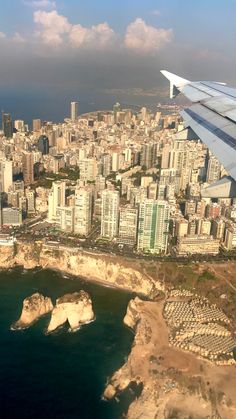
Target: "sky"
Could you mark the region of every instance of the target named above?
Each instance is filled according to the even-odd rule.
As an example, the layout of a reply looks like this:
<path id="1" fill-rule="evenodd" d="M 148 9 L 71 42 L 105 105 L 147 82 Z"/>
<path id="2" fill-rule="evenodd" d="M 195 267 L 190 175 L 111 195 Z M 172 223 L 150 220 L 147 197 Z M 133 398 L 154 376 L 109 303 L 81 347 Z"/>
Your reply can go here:
<path id="1" fill-rule="evenodd" d="M 27 121 L 38 117 L 43 119 L 59 121 L 68 115 L 70 101 L 78 100 L 80 104 L 80 112 L 111 107 L 114 102 L 118 100 L 123 104 L 154 105 L 160 101 L 167 101 L 168 89 L 167 81 L 160 74 L 160 69 L 166 69 L 191 80 L 206 80 L 223 81 L 236 86 L 236 51 L 235 47 L 236 29 L 236 0 L 121 0 L 117 1 L 105 0 L 12 0 L 0 0 L 0 108 L 13 114 L 14 118 L 22 118 Z"/>

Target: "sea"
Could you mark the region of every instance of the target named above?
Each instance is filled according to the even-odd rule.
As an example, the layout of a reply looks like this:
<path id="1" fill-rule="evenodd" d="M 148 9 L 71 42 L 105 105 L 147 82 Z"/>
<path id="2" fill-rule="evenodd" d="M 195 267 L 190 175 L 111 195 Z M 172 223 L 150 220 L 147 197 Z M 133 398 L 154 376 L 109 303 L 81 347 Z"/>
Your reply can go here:
<path id="1" fill-rule="evenodd" d="M 119 419 L 125 414 L 132 397 L 128 390 L 118 400 L 104 401 L 102 395 L 107 381 L 111 375 L 125 363 L 130 352 L 134 337 L 133 331 L 124 326 L 123 321 L 128 302 L 133 296 L 129 293 L 87 282 L 77 277 L 71 277 L 49 270 L 40 270 L 26 271 L 18 268 L 13 270 L 0 272 L 0 419 L 40 419 Z M 68 331 L 68 324 L 49 336 L 44 333 L 50 318 L 50 314 L 43 317 L 28 329 L 17 331 L 11 331 L 11 324 L 18 319 L 21 313 L 23 299 L 37 292 L 52 298 L 53 304 L 59 296 L 81 290 L 87 291 L 91 296 L 96 319 L 92 322 L 83 326 L 76 332 L 72 333 Z"/>

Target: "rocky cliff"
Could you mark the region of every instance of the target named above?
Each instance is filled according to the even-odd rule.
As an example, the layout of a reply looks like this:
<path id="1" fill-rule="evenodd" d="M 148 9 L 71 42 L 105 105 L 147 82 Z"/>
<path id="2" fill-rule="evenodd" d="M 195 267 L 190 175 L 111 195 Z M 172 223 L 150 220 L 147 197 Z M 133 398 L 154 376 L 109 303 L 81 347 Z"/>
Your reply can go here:
<path id="1" fill-rule="evenodd" d="M 23 300 L 23 306 L 21 315 L 18 321 L 14 323 L 10 328 L 14 330 L 27 328 L 30 326 L 42 316 L 52 311 L 53 305 L 51 299 L 42 295 L 38 293 L 36 293 L 31 296 Z"/>
<path id="2" fill-rule="evenodd" d="M 34 241 L 30 242 L 18 242 L 16 246 L 0 247 L 0 268 L 9 268 L 17 266 L 22 266 L 26 269 L 31 269 L 39 267 L 59 270 L 72 275 L 83 277 L 88 280 L 95 281 L 105 285 L 111 286 L 137 293 L 150 297 L 155 297 L 159 290 L 163 290 L 163 286 L 158 280 L 146 275 L 138 261 L 110 255 L 93 253 L 79 249 L 56 245 L 49 245 Z"/>
<path id="3" fill-rule="evenodd" d="M 55 330 L 59 327 L 63 325 L 67 322 L 69 323 L 71 331 L 78 330 L 80 326 L 93 320 L 94 319 L 94 315 L 92 307 L 92 302 L 90 297 L 85 291 L 81 291 L 70 294 L 67 294 L 60 298 L 56 300 L 56 305 L 53 310 L 50 322 L 48 326 L 47 331 L 49 333 Z"/>

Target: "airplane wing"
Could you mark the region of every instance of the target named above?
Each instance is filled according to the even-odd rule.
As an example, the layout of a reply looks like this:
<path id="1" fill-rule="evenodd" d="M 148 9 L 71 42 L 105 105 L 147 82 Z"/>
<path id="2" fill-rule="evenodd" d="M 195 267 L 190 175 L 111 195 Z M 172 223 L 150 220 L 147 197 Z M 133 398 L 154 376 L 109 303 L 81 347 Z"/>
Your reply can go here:
<path id="1" fill-rule="evenodd" d="M 186 126 L 191 127 L 192 129 L 218 159 L 232 178 L 236 181 L 236 89 L 227 86 L 223 83 L 202 81 L 198 82 L 192 82 L 162 69 L 161 73 L 170 81 L 170 98 L 176 97 L 181 92 L 194 104 L 180 113 L 183 118 Z"/>

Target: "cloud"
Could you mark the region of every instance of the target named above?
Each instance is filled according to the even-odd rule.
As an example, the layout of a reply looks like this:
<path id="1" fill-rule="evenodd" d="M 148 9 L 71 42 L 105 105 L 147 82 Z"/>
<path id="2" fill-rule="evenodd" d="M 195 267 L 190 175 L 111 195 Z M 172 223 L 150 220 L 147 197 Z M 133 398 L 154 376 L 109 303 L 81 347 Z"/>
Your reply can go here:
<path id="1" fill-rule="evenodd" d="M 116 37 L 115 33 L 112 28 L 108 25 L 109 24 L 105 22 L 92 27 L 90 28 L 86 28 L 80 25 L 80 24 L 72 26 L 69 36 L 70 42 L 72 46 L 77 47 L 86 46 L 90 47 L 103 48 L 110 46 Z"/>
<path id="2" fill-rule="evenodd" d="M 23 4 L 27 6 L 29 6 L 38 9 L 55 9 L 56 7 L 56 3 L 55 1 L 45 0 L 31 0 L 33 1 L 27 0 L 23 0 Z"/>
<path id="3" fill-rule="evenodd" d="M 2 32 L 0 32 L 0 39 L 2 39 L 6 38 L 6 34 Z"/>
<path id="4" fill-rule="evenodd" d="M 63 44 L 74 47 L 79 48 L 83 47 L 102 48 L 108 47 L 116 37 L 115 33 L 111 27 L 105 22 L 97 25 L 90 28 L 84 27 L 80 24 L 72 25 L 65 16 L 59 15 L 57 11 L 55 10 L 50 12 L 42 11 L 38 11 L 34 12 L 34 22 L 38 25 L 39 29 L 36 33 L 37 37 L 41 39 L 44 43 L 56 46 L 59 46 Z"/>
<path id="5" fill-rule="evenodd" d="M 78 23 L 73 25 L 68 21 L 67 17 L 61 15 L 55 10 L 48 12 L 39 10 L 34 12 L 34 21 L 38 27 L 36 34 L 38 38 L 42 40 L 45 44 L 56 46 L 63 46 L 78 48 L 103 49 L 114 46 L 119 37 L 109 25 L 107 22 L 102 23 L 89 27 L 85 27 Z M 124 40 L 120 41 L 120 46 L 128 49 L 146 53 L 157 51 L 164 47 L 167 43 L 171 41 L 173 34 L 172 29 L 163 29 L 147 25 L 141 18 L 137 18 L 134 22 L 130 23 L 127 28 Z"/>
<path id="6" fill-rule="evenodd" d="M 70 31 L 72 26 L 69 22 L 67 18 L 63 16 L 58 14 L 56 10 L 50 12 L 42 11 L 38 11 L 34 12 L 34 22 L 39 25 L 41 29 L 35 33 L 40 38 L 41 38 L 44 43 L 56 46 L 63 44 L 63 35 L 68 34 Z"/>
<path id="7" fill-rule="evenodd" d="M 146 24 L 144 20 L 138 17 L 136 20 L 128 25 L 124 41 L 125 45 L 129 49 L 134 50 L 140 53 L 145 53 L 154 52 L 159 50 L 163 48 L 167 43 L 171 42 L 173 35 L 173 30 L 169 29 L 157 28 Z"/>

